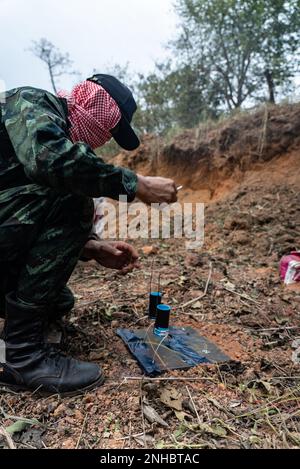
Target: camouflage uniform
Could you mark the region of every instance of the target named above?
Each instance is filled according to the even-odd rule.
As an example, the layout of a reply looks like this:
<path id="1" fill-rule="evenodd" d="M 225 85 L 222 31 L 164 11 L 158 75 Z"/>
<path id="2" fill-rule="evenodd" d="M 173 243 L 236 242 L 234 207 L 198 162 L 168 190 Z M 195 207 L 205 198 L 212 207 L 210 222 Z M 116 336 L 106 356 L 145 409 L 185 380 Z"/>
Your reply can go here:
<path id="1" fill-rule="evenodd" d="M 70 141 L 69 132 L 68 111 L 66 101 L 45 91 L 29 87 L 16 89 L 0 94 L 1 109 L 0 114 L 0 301 L 8 291 L 15 290 L 20 299 L 29 303 L 45 305 L 55 301 L 65 286 L 76 264 L 90 233 L 93 215 L 93 198 L 105 196 L 117 200 L 120 195 L 127 195 L 130 202 L 134 199 L 137 183 L 137 177 L 133 172 L 107 164 L 93 153 L 90 147 L 83 143 L 74 144 Z"/>

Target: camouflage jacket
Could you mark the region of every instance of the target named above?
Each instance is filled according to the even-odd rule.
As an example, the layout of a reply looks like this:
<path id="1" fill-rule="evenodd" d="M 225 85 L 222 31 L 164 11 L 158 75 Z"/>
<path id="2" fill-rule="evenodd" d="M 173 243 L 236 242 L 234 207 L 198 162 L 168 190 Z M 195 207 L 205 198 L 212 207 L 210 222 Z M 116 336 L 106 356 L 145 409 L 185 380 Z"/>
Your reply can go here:
<path id="1" fill-rule="evenodd" d="M 40 210 L 45 203 L 49 194 L 72 194 L 94 198 L 105 196 L 114 199 L 118 199 L 120 195 L 127 195 L 130 202 L 134 199 L 137 186 L 137 176 L 129 170 L 107 164 L 93 152 L 89 146 L 83 143 L 72 144 L 69 135 L 68 111 L 66 101 L 43 90 L 27 87 L 10 90 L 0 94 L 0 225 L 13 215 L 19 222 L 29 224 L 34 223 L 39 217 L 39 210 L 36 197 L 40 198 Z"/>

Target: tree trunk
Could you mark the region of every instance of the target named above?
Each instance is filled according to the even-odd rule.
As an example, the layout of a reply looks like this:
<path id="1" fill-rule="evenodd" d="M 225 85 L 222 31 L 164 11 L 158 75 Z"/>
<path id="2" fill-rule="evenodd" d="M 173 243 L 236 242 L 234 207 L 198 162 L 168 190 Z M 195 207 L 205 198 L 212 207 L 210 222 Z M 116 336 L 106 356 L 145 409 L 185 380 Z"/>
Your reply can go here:
<path id="1" fill-rule="evenodd" d="M 55 94 L 57 94 L 57 89 L 56 87 L 54 78 L 52 68 L 50 64 L 48 64 L 48 66 L 51 82 L 53 89 Z"/>
<path id="2" fill-rule="evenodd" d="M 269 93 L 269 102 L 273 104 L 275 104 L 275 87 L 273 79 L 272 73 L 268 68 L 265 72 L 265 79 L 266 77 Z"/>

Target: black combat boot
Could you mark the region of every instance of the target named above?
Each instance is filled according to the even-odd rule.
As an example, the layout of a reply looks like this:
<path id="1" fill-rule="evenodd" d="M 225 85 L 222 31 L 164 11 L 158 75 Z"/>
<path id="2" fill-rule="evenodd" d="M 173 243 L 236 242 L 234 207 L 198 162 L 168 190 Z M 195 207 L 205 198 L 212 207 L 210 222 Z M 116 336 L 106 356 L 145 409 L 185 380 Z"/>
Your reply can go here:
<path id="1" fill-rule="evenodd" d="M 18 302 L 12 293 L 6 297 L 6 317 L 4 333 L 4 338 L 6 349 L 6 362 L 1 365 L 3 370 L 0 374 L 0 387 L 18 391 L 29 390 L 49 394 L 58 394 L 72 396 L 92 389 L 102 384 L 104 380 L 101 369 L 98 365 L 79 361 L 64 356 L 54 348 L 44 343 L 44 330 L 47 319 L 47 313 L 38 306 L 34 307 Z"/>

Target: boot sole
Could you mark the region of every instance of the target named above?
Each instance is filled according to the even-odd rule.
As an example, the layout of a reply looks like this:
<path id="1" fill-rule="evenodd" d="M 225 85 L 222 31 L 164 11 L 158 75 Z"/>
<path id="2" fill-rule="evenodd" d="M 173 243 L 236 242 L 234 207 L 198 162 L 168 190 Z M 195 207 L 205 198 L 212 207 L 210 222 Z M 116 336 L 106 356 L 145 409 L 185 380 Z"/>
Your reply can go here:
<path id="1" fill-rule="evenodd" d="M 58 395 L 62 397 L 72 397 L 84 394 L 84 393 L 99 387 L 103 384 L 105 380 L 104 376 L 100 376 L 95 382 L 83 388 L 78 389 L 70 392 L 63 392 L 61 393 L 57 392 L 53 392 L 38 390 L 35 392 L 31 390 L 24 386 L 16 385 L 10 385 L 6 383 L 0 382 L 0 391 L 8 392 L 10 391 L 15 393 L 24 392 L 34 392 L 34 395 L 47 397 L 55 395 Z"/>

